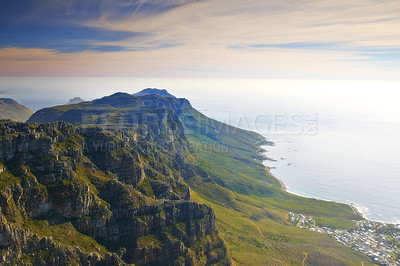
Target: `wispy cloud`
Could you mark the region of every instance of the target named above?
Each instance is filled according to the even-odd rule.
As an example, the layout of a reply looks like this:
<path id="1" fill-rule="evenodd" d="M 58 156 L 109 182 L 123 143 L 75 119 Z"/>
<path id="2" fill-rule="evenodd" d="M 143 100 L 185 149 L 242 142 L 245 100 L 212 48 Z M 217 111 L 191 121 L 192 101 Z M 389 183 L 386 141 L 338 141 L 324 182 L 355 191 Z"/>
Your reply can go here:
<path id="1" fill-rule="evenodd" d="M 39 4 L 32 4 L 32 10 L 20 15 L 20 21 L 34 21 L 38 24 L 51 21 L 73 31 L 72 38 L 67 38 L 65 33 L 55 34 L 53 40 L 48 32 L 40 37 L 16 34 L 0 41 L 0 47 L 14 46 L 23 49 L 41 48 L 54 57 L 54 61 L 41 64 L 42 73 L 62 62 L 67 65 L 75 60 L 75 69 L 60 65 L 57 72 L 80 73 L 108 75 L 138 75 L 176 76 L 185 75 L 204 76 L 223 73 L 229 76 L 274 77 L 290 76 L 347 78 L 351 74 L 358 77 L 395 78 L 400 67 L 398 57 L 400 46 L 400 2 L 393 0 L 376 1 L 372 0 L 337 1 L 317 0 L 300 0 L 295 2 L 287 0 L 248 0 L 207 0 L 203 1 L 187 0 L 123 0 L 119 1 L 105 0 L 92 1 L 86 0 L 45 0 Z M 0 66 L 9 61 L 0 57 Z M 1 70 L 0 75 L 12 72 Z M 21 44 L 24 39 L 28 41 L 25 45 Z M 2 54 L 11 52 L 3 49 Z M 102 60 L 108 64 L 101 66 Z M 40 26 L 41 31 L 47 27 Z M 38 45 L 32 45 L 38 40 Z M 62 54 L 68 52 L 68 57 Z"/>
<path id="2" fill-rule="evenodd" d="M 113 19 L 106 13 L 99 19 L 88 22 L 89 25 L 115 30 L 146 32 L 158 33 L 160 38 L 169 39 L 183 39 L 190 43 L 224 43 L 233 41 L 238 44 L 257 43 L 291 43 L 298 42 L 307 43 L 348 42 L 373 40 L 377 41 L 384 40 L 398 43 L 400 39 L 399 33 L 400 17 L 400 3 L 393 1 L 352 1 L 350 5 L 348 1 L 299 1 L 294 4 L 290 1 L 264 1 L 214 0 L 210 1 L 197 2 L 166 11 L 161 14 L 149 14 L 145 16 L 135 15 L 129 16 L 122 19 Z"/>

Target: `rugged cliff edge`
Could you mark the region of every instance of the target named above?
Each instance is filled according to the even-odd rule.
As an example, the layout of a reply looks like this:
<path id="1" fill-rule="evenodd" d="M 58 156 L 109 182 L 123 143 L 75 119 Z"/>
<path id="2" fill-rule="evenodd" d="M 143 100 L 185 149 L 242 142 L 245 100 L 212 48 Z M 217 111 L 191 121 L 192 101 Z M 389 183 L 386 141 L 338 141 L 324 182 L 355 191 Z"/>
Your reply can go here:
<path id="1" fill-rule="evenodd" d="M 193 176 L 206 174 L 199 166 L 186 141 L 182 126 L 176 116 L 165 109 L 157 122 L 150 125 L 142 124 L 122 129 L 105 130 L 98 127 L 77 127 L 64 122 L 53 122 L 44 124 L 20 123 L 5 121 L 0 122 L 0 264 L 5 263 L 44 265 L 55 265 L 73 263 L 88 265 L 105 264 L 170 264 L 183 265 L 206 264 L 230 264 L 226 247 L 215 226 L 215 216 L 211 208 L 205 205 L 190 201 L 190 190 L 184 180 Z"/>

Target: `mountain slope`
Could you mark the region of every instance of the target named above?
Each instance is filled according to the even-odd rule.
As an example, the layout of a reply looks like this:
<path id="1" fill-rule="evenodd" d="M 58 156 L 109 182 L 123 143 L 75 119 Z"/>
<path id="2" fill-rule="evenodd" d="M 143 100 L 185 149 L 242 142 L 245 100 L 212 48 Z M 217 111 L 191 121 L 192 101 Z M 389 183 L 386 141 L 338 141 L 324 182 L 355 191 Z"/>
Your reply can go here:
<path id="1" fill-rule="evenodd" d="M 118 93 L 100 99 L 76 105 L 55 107 L 40 110 L 31 117 L 30 122 L 44 122 L 61 120 L 85 127 L 98 126 L 105 128 L 130 128 L 141 122 L 156 130 L 162 126 L 162 118 L 167 113 L 179 119 L 183 123 L 179 131 L 185 133 L 179 137 L 189 140 L 191 156 L 197 166 L 196 174 L 184 178 L 193 191 L 192 195 L 196 201 L 212 206 L 216 213 L 217 225 L 232 252 L 232 256 L 236 264 L 251 265 L 282 264 L 301 264 L 304 259 L 304 253 L 307 253 L 307 262 L 316 265 L 359 265 L 363 262 L 366 266 L 372 263 L 369 258 L 353 251 L 325 235 L 296 228 L 288 222 L 288 212 L 301 213 L 312 217 L 321 225 L 339 228 L 350 228 L 354 226 L 354 220 L 362 219 L 347 205 L 295 196 L 283 190 L 279 181 L 273 177 L 260 162 L 263 158 L 259 153 L 261 144 L 269 144 L 262 136 L 256 133 L 236 128 L 209 118 L 194 109 L 186 99 L 169 98 L 156 95 L 148 95 L 139 97 L 122 93 Z"/>
<path id="2" fill-rule="evenodd" d="M 157 133 L 143 124 L 134 129 L 106 131 L 97 127 L 76 127 L 64 122 L 55 122 L 44 124 L 33 124 L 4 121 L 0 123 L 0 264 L 26 264 L 41 265 L 50 263 L 55 265 L 66 264 L 94 265 L 98 264 L 121 265 L 132 262 L 137 265 L 156 264 L 192 265 L 197 264 L 230 264 L 226 247 L 215 226 L 215 215 L 210 207 L 191 201 L 191 192 L 184 180 L 200 171 L 193 160 L 186 141 L 181 136 L 180 127 L 174 127 L 180 122 L 172 116 L 165 116 Z"/>
<path id="3" fill-rule="evenodd" d="M 215 148 L 228 149 L 230 158 L 236 161 L 229 168 L 232 177 L 228 180 L 222 177 L 228 174 L 221 168 L 213 172 L 213 179 L 219 184 L 236 192 L 244 194 L 252 194 L 262 196 L 270 196 L 275 193 L 281 194 L 281 187 L 280 182 L 270 175 L 266 175 L 264 167 L 253 157 L 259 149 L 259 145 L 267 143 L 259 134 L 230 126 L 208 118 L 193 108 L 186 99 L 166 98 L 155 94 L 139 97 L 123 93 L 116 93 L 91 102 L 47 108 L 37 111 L 27 122 L 41 122 L 63 121 L 79 125 L 93 125 L 105 127 L 130 127 L 138 123 L 145 123 L 151 127 L 159 121 L 167 109 L 172 110 L 180 119 L 185 129 L 185 134 L 196 146 L 204 144 Z M 222 163 L 225 157 L 217 157 L 212 153 L 211 161 Z M 244 170 L 253 172 L 244 176 L 239 173 Z M 207 153 L 203 152 L 201 157 L 207 157 Z M 262 156 L 256 155 L 256 159 L 261 160 Z"/>
<path id="4" fill-rule="evenodd" d="M 0 119 L 9 119 L 15 121 L 21 122 L 25 122 L 33 113 L 31 110 L 20 104 L 14 100 L 9 98 L 0 98 Z"/>

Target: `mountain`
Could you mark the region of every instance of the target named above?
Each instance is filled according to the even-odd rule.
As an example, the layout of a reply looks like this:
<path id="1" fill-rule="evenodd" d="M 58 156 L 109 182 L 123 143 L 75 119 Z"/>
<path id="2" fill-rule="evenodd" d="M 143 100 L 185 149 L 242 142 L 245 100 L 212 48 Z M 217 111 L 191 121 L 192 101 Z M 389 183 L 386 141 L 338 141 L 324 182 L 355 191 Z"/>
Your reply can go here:
<path id="1" fill-rule="evenodd" d="M 70 99 L 67 104 L 69 105 L 71 104 L 75 104 L 80 103 L 86 101 L 79 97 L 75 97 L 71 99 Z"/>
<path id="2" fill-rule="evenodd" d="M 184 138 L 176 116 L 165 114 L 157 131 L 144 125 L 126 130 L 107 131 L 97 127 L 77 127 L 64 122 L 54 122 L 42 124 L 31 124 L 6 121 L 0 122 L 1 139 L 0 168 L 0 221 L 0 264 L 64 265 L 68 264 L 97 265 L 122 265 L 130 262 L 138 265 L 157 264 L 192 265 L 217 263 L 223 265 L 230 265 L 226 247 L 215 226 L 215 215 L 210 207 L 191 201 L 191 192 L 184 180 L 195 175 L 206 175 L 198 165 Z"/>
<path id="3" fill-rule="evenodd" d="M 172 110 L 177 116 L 185 112 L 186 108 L 191 108 L 190 103 L 185 99 L 169 98 L 156 95 L 148 95 L 140 97 L 135 96 L 125 93 L 115 93 L 115 94 L 91 101 L 72 105 L 65 105 L 42 109 L 33 114 L 27 122 L 35 122 L 40 123 L 56 121 L 63 121 L 78 125 L 102 125 L 119 127 L 122 126 L 129 126 L 135 124 L 151 124 L 158 121 L 157 119 L 161 119 L 160 115 L 168 110 Z M 154 112 L 158 113 L 155 116 Z M 153 118 L 157 120 L 152 121 Z"/>
<path id="4" fill-rule="evenodd" d="M 14 121 L 25 122 L 33 113 L 31 110 L 20 104 L 14 100 L 9 98 L 0 98 L 0 119 L 9 119 Z"/>
<path id="5" fill-rule="evenodd" d="M 168 91 L 164 89 L 148 88 L 134 94 L 132 95 L 135 96 L 140 96 L 155 95 L 167 97 L 173 98 L 177 98 L 171 94 L 167 92 Z"/>
<path id="6" fill-rule="evenodd" d="M 186 99 L 153 95 L 136 96 L 125 93 L 117 93 L 95 100 L 72 105 L 57 106 L 40 110 L 30 117 L 29 122 L 51 124 L 22 124 L 24 128 L 41 127 L 38 131 L 63 144 L 53 144 L 62 148 L 64 153 L 51 156 L 43 153 L 43 167 L 50 164 L 50 169 L 59 169 L 63 165 L 62 173 L 74 173 L 74 165 L 79 165 L 85 174 L 82 179 L 99 198 L 109 204 L 112 214 L 132 213 L 131 218 L 138 222 L 133 225 L 118 227 L 126 229 L 112 243 L 92 232 L 98 232 L 98 227 L 92 231 L 80 226 L 81 217 L 61 214 L 76 230 L 75 234 L 87 236 L 107 250 L 103 254 L 115 252 L 123 262 L 139 264 L 143 262 L 132 254 L 147 254 L 146 257 L 165 264 L 182 262 L 187 264 L 196 263 L 202 265 L 213 262 L 217 264 L 229 264 L 230 254 L 235 265 L 297 264 L 324 265 L 372 265 L 371 259 L 352 250 L 326 235 L 301 229 L 289 222 L 289 212 L 312 216 L 318 225 L 334 228 L 349 229 L 355 226 L 355 220 L 363 219 L 347 205 L 297 196 L 286 192 L 279 181 L 262 165 L 261 145 L 270 144 L 263 136 L 222 123 L 207 117 L 194 109 Z M 182 224 L 181 220 L 171 220 L 175 227 L 156 222 L 150 217 L 169 217 L 166 211 L 154 212 L 137 211 L 141 207 L 153 209 L 163 202 L 188 202 L 198 202 L 206 211 L 196 219 L 191 213 Z M 75 140 L 65 140 L 55 133 L 66 131 L 62 128 L 57 128 L 49 133 L 43 127 L 61 123 L 76 130 L 83 156 L 81 161 L 72 156 L 80 152 L 75 151 Z M 155 232 L 166 232 L 173 235 L 169 239 L 181 242 L 188 252 L 171 259 L 165 235 Z M 121 193 L 106 182 L 118 181 L 130 191 L 128 196 L 112 198 Z M 5 191 L 10 191 L 17 179 L 24 183 L 17 170 L 9 170 L 12 174 Z M 194 234 L 191 224 L 200 221 L 198 238 L 187 242 Z M 144 235 L 131 236 L 126 228 L 133 228 Z M 98 216 L 94 211 L 83 216 L 90 221 Z M 144 199 L 146 203 L 137 205 L 131 202 L 132 198 Z M 125 244 L 123 236 L 127 232 L 132 244 Z M 19 134 L 13 129 L 7 129 L 10 138 Z M 15 168 L 29 166 L 28 162 L 20 161 Z M 42 227 L 42 232 L 49 236 L 54 233 Z M 54 225 L 53 218 L 45 217 L 44 221 Z M 25 154 L 23 158 L 31 158 L 27 154 L 40 152 L 36 149 Z M 108 141 L 116 136 L 127 141 Z M 30 216 L 27 221 L 37 222 L 37 216 Z M 104 139 L 97 137 L 97 131 L 108 137 Z M 13 145 L 3 143 L 3 150 Z M 4 160 L 8 170 L 13 165 Z M 59 184 L 57 191 L 67 191 Z M 142 150 L 146 146 L 155 148 Z M 27 145 L 34 148 L 39 145 Z M 185 209 L 177 213 L 190 211 Z M 134 205 L 135 211 L 129 210 Z M 123 221 L 130 220 L 123 216 Z M 166 254 L 165 258 L 158 254 Z M 52 158 L 51 163 L 46 158 Z M 64 160 L 71 162 L 70 166 Z"/>

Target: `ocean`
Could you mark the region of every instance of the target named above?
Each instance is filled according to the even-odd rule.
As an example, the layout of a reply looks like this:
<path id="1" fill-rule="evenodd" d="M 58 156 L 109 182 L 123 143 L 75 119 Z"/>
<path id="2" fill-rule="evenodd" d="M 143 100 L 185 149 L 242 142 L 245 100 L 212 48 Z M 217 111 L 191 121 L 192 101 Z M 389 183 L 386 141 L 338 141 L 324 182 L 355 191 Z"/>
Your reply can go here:
<path id="1" fill-rule="evenodd" d="M 400 223 L 400 112 L 399 95 L 400 81 L 357 81 L 258 79 L 211 79 L 133 78 L 37 77 L 0 77 L 0 89 L 4 97 L 11 97 L 34 110 L 50 106 L 63 104 L 75 96 L 90 100 L 121 91 L 132 93 L 148 87 L 164 88 L 178 97 L 188 98 L 193 106 L 205 114 L 218 120 L 242 128 L 258 132 L 276 144 L 266 147 L 265 155 L 270 159 L 263 163 L 271 169 L 275 177 L 282 181 L 290 192 L 304 196 L 352 204 L 368 219 L 385 222 Z"/>
<path id="2" fill-rule="evenodd" d="M 272 137 L 271 140 L 275 142 L 275 146 L 265 147 L 267 156 L 276 160 L 264 162 L 267 166 L 271 167 L 271 173 L 285 184 L 290 192 L 306 196 L 351 204 L 359 210 L 366 219 L 392 223 L 400 223 L 400 168 L 399 164 L 400 152 L 400 122 L 365 121 L 336 119 L 320 119 L 318 123 L 318 133 L 314 135 L 287 135 L 280 137 Z"/>

